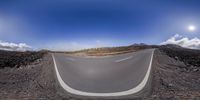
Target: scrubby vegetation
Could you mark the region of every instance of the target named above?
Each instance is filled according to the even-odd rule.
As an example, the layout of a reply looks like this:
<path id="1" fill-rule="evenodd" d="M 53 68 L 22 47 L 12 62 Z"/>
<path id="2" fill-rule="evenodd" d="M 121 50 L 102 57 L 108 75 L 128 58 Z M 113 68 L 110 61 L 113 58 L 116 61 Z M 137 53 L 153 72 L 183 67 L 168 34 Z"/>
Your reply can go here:
<path id="1" fill-rule="evenodd" d="M 141 44 L 135 44 L 128 46 L 114 47 L 110 47 L 96 48 L 86 49 L 78 51 L 72 52 L 70 52 L 75 54 L 78 53 L 83 53 L 88 56 L 101 56 L 112 55 L 126 53 L 132 52 L 144 49 L 153 48 L 158 46 L 151 45 Z"/>

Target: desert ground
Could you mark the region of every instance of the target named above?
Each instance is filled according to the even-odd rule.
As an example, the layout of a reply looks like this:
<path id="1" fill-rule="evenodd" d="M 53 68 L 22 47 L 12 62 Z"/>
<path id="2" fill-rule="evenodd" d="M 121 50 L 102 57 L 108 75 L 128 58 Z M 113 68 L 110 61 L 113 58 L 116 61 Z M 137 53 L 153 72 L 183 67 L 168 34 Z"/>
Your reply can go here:
<path id="1" fill-rule="evenodd" d="M 199 100 L 200 98 L 200 50 L 196 50 L 183 48 L 175 45 L 152 46 L 146 45 L 132 45 L 126 47 L 104 48 L 89 49 L 73 52 L 66 52 L 67 55 L 82 56 L 111 56 L 117 54 L 125 53 L 130 52 L 135 52 L 139 50 L 150 48 L 156 48 L 153 60 L 152 79 L 152 84 L 151 93 L 143 97 L 135 98 L 126 98 L 132 100 L 170 100 Z M 29 99 L 66 100 L 89 100 L 83 98 L 65 93 L 59 85 L 55 76 L 55 73 L 53 61 L 50 51 L 28 52 L 0 51 L 0 99 L 5 100 L 17 99 L 18 100 Z M 93 100 L 98 100 L 97 98 Z"/>

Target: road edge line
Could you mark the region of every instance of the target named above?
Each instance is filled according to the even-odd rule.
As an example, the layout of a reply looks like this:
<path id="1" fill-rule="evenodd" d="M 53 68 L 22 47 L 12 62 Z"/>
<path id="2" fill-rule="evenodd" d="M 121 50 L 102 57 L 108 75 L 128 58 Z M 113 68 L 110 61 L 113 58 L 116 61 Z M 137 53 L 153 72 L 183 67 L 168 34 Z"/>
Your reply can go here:
<path id="1" fill-rule="evenodd" d="M 137 93 L 143 89 L 146 85 L 147 81 L 148 83 L 149 76 L 151 72 L 152 63 L 155 49 L 152 52 L 151 57 L 150 64 L 149 62 L 149 67 L 144 78 L 141 82 L 140 84 L 133 88 L 129 90 L 120 92 L 108 93 L 95 93 L 80 91 L 72 88 L 65 83 L 62 79 L 58 71 L 57 66 L 54 55 L 52 53 L 53 63 L 54 61 L 54 66 L 56 71 L 56 75 L 59 82 L 63 89 L 72 94 L 84 96 L 91 96 L 108 97 L 123 96 L 130 95 L 136 93 Z"/>

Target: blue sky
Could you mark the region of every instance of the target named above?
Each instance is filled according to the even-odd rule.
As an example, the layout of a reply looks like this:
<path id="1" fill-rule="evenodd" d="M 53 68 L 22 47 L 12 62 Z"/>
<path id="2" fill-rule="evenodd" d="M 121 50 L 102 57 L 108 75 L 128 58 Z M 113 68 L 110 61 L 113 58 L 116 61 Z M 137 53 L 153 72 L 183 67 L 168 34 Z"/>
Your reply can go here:
<path id="1" fill-rule="evenodd" d="M 74 49 L 95 47 L 102 46 L 113 46 L 128 45 L 136 43 L 159 44 L 165 41 L 169 38 L 175 34 L 179 34 L 188 38 L 200 37 L 198 28 L 200 23 L 200 1 L 198 0 L 42 0 L 0 0 L 0 40 L 9 42 L 18 43 L 25 43 L 31 46 L 36 49 L 45 48 L 57 50 L 69 50 Z M 196 28 L 196 30 L 192 32 L 187 29 L 189 25 L 194 25 Z"/>

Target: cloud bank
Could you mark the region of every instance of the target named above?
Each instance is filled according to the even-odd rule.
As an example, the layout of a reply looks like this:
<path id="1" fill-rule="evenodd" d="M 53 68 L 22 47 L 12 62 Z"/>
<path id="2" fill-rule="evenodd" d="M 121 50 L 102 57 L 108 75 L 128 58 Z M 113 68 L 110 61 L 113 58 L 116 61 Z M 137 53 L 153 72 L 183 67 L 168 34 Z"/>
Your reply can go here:
<path id="1" fill-rule="evenodd" d="M 25 43 L 18 43 L 20 44 L 13 43 L 2 41 L 0 39 L 0 50 L 4 50 L 13 51 L 23 51 L 32 50 L 32 47 L 28 45 Z"/>
<path id="2" fill-rule="evenodd" d="M 187 37 L 184 37 L 178 34 L 177 34 L 173 36 L 164 42 L 161 43 L 161 45 L 170 44 L 174 44 L 184 47 L 192 49 L 200 49 L 200 39 L 196 37 L 195 38 L 191 38 L 191 39 Z"/>

